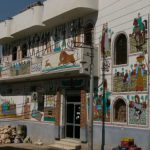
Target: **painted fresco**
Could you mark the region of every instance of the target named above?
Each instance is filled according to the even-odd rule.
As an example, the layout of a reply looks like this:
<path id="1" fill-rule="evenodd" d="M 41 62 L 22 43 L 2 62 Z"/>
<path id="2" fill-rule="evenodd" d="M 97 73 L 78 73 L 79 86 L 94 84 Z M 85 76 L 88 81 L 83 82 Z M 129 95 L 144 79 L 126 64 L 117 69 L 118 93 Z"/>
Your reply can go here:
<path id="1" fill-rule="evenodd" d="M 12 63 L 11 67 L 10 68 L 10 72 L 11 76 L 15 76 L 29 74 L 30 72 L 30 60 L 26 59 L 26 60 L 19 62 Z"/>
<path id="2" fill-rule="evenodd" d="M 104 71 L 105 75 L 108 75 L 111 74 L 111 71 L 112 71 L 111 68 L 112 67 L 112 61 L 110 59 L 105 59 L 100 61 L 101 66 L 100 66 L 100 70 L 101 71 L 100 74 L 103 74 L 103 71 Z M 104 64 L 103 63 L 104 62 Z M 103 66 L 104 65 L 104 66 Z"/>
<path id="3" fill-rule="evenodd" d="M 26 119 L 30 119 L 31 118 L 31 114 L 30 111 L 31 113 L 31 108 L 30 99 L 31 98 L 27 97 L 26 96 L 25 103 L 23 106 L 23 118 Z"/>
<path id="4" fill-rule="evenodd" d="M 48 72 L 52 71 L 61 70 L 65 68 L 79 68 L 80 66 L 79 57 L 80 59 L 80 51 L 77 49 L 73 51 L 72 51 L 68 49 L 65 49 L 60 52 L 50 55 L 43 56 L 42 65 L 42 72 Z"/>
<path id="5" fill-rule="evenodd" d="M 130 39 L 130 53 L 136 53 L 141 51 L 145 53 L 147 53 L 147 20 L 143 20 L 143 19 L 140 14 L 141 13 L 138 13 L 138 17 L 136 18 L 134 18 L 133 25 L 133 30 L 132 34 L 129 35 Z"/>
<path id="6" fill-rule="evenodd" d="M 32 104 L 31 111 L 31 118 L 32 120 L 41 121 L 43 116 L 43 112 L 39 111 L 38 104 L 42 99 L 40 99 L 39 98 L 40 95 L 40 98 L 42 98 L 42 96 L 36 92 L 33 92 L 31 97 L 32 97 L 31 101 L 32 100 L 31 106 Z"/>
<path id="7" fill-rule="evenodd" d="M 53 95 L 45 95 L 45 99 L 44 114 L 44 121 L 55 121 L 55 112 L 56 102 L 57 96 Z"/>
<path id="8" fill-rule="evenodd" d="M 0 118 L 8 117 L 9 118 L 16 117 L 16 105 L 12 99 L 11 100 L 7 99 L 1 99 L 0 110 Z"/>
<path id="9" fill-rule="evenodd" d="M 103 116 L 102 117 L 103 113 L 103 98 L 104 98 L 105 106 L 104 105 L 105 109 L 104 107 L 105 120 L 106 122 L 110 122 L 110 112 L 111 104 L 111 100 L 110 95 L 111 97 L 111 93 L 108 89 L 107 80 L 105 79 L 104 83 L 105 95 L 105 99 L 103 96 L 104 95 L 103 92 L 103 84 L 99 85 L 98 89 L 99 89 L 98 93 L 95 93 L 94 100 L 94 104 L 93 102 L 94 108 L 93 107 L 94 111 L 93 109 L 94 113 L 94 121 L 101 121 Z"/>
<path id="10" fill-rule="evenodd" d="M 4 45 L 4 48 L 8 49 L 12 49 L 16 48 L 16 59 L 20 59 L 12 62 L 14 63 L 8 65 L 8 67 L 4 66 L 3 66 L 2 70 L 0 67 L 0 73 L 1 77 L 17 76 L 19 75 L 32 74 L 36 73 L 53 71 L 62 69 L 67 68 L 79 68 L 80 64 L 78 59 L 81 59 L 80 55 L 81 55 L 77 47 L 82 47 L 84 42 L 83 31 L 80 29 L 83 28 L 83 19 L 79 18 L 66 23 L 67 24 L 60 25 L 53 28 L 49 31 L 49 30 L 42 32 L 36 33 L 30 36 L 20 40 L 19 43 L 16 41 L 12 42 L 11 45 Z M 39 58 L 43 57 L 41 61 L 35 62 L 35 58 Z M 12 53 L 10 57 L 11 58 L 10 63 L 12 60 Z M 32 60 L 27 59 L 25 60 L 26 57 L 31 59 Z M 24 46 L 26 47 L 24 50 Z"/>
<path id="11" fill-rule="evenodd" d="M 11 68 L 7 65 L 8 66 L 1 64 L 0 69 L 0 74 L 2 78 L 9 77 L 10 75 L 10 69 L 8 68 Z"/>
<path id="12" fill-rule="evenodd" d="M 102 58 L 104 54 L 105 57 L 110 57 L 111 55 L 111 40 L 113 33 L 113 31 L 112 30 L 108 28 L 108 23 L 105 23 L 104 25 L 103 23 L 102 34 L 100 38 L 101 53 Z"/>
<path id="13" fill-rule="evenodd" d="M 136 91 L 146 91 L 147 89 L 147 76 L 148 74 L 146 65 L 145 60 L 145 56 L 143 55 L 138 55 L 140 56 L 136 57 L 136 63 L 132 64 L 130 64 L 130 67 L 126 67 L 118 68 L 114 69 L 113 82 L 113 91 L 115 92 L 119 92 Z"/>
<path id="14" fill-rule="evenodd" d="M 147 125 L 145 124 L 147 124 L 147 120 L 148 104 L 148 95 L 140 95 L 142 94 L 138 95 L 139 94 L 130 96 L 128 94 L 127 98 L 129 101 L 129 124 Z"/>
<path id="15" fill-rule="evenodd" d="M 32 59 L 31 64 L 31 74 L 38 73 L 40 73 L 42 69 L 42 59 L 37 57 L 32 57 L 31 61 Z"/>

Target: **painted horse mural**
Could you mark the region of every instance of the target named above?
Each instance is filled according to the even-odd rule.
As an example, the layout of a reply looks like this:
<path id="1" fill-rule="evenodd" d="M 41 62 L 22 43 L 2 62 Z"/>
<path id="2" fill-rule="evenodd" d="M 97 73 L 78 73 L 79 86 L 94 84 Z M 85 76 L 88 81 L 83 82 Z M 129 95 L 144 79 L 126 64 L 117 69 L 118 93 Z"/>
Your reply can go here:
<path id="1" fill-rule="evenodd" d="M 132 40 L 131 44 L 135 47 L 137 52 L 139 51 L 143 51 L 143 47 L 145 43 L 146 45 L 146 41 L 147 27 L 147 20 L 145 20 L 143 21 L 141 16 L 139 12 L 138 14 L 138 17 L 136 18 L 134 18 L 133 25 L 133 33 L 129 36 L 133 39 Z"/>

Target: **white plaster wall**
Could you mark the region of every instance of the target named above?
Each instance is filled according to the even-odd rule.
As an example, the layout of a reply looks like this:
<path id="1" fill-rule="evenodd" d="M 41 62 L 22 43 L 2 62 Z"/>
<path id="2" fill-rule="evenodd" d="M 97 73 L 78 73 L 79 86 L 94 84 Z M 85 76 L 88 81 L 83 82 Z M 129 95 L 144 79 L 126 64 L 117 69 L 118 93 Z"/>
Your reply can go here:
<path id="1" fill-rule="evenodd" d="M 0 23 L 0 39 L 7 37 L 10 37 L 10 28 L 11 20 L 6 20 Z"/>
<path id="2" fill-rule="evenodd" d="M 136 16 L 137 17 L 138 12 L 140 12 L 141 16 L 146 17 L 149 12 L 150 14 L 150 1 L 148 0 L 109 0 L 99 0 L 99 12 L 98 19 L 96 25 L 96 34 L 95 41 L 98 45 L 99 41 L 99 38 L 101 34 L 103 24 L 107 22 L 108 22 L 108 27 L 110 28 L 116 33 L 120 31 L 124 31 L 127 33 L 131 33 L 132 30 L 133 20 Z"/>
<path id="3" fill-rule="evenodd" d="M 132 34 L 133 30 L 133 24 L 134 18 L 137 18 L 139 13 L 141 14 L 142 20 L 147 20 L 148 22 L 148 15 L 150 12 L 150 1 L 148 0 L 99 0 L 99 8 L 98 17 L 95 28 L 95 44 L 99 46 L 99 52 L 101 51 L 100 49 L 100 38 L 102 34 L 102 30 L 103 26 L 104 23 L 108 23 L 108 28 L 112 30 L 114 33 L 111 40 L 111 57 L 107 58 L 107 59 L 110 63 L 110 70 L 109 72 L 105 72 L 105 76 L 107 80 L 108 84 L 108 89 L 112 91 L 112 95 L 111 99 L 113 105 L 113 102 L 116 98 L 117 96 L 121 96 L 125 98 L 126 100 L 126 95 L 144 94 L 148 94 L 148 90 L 146 91 L 135 91 L 121 92 L 113 93 L 113 79 L 114 69 L 116 68 L 121 71 L 122 67 L 127 69 L 130 70 L 130 64 L 136 64 L 137 62 L 136 57 L 138 57 L 143 52 L 132 53 L 131 55 L 130 50 L 130 45 L 129 34 Z M 113 47 L 114 45 L 114 41 L 116 37 L 120 32 L 122 32 L 126 34 L 128 39 L 128 63 L 125 65 L 115 66 L 113 65 L 114 57 L 113 53 L 114 49 Z M 103 83 L 102 82 L 102 77 L 101 66 L 103 61 L 101 57 L 99 55 L 99 84 Z M 149 62 L 147 53 L 146 56 L 145 54 L 146 61 L 144 61 L 145 64 Z M 149 48 L 147 44 L 147 51 L 148 53 Z M 147 81 L 147 88 L 148 86 L 148 79 Z M 147 124 L 145 125 L 148 125 L 148 121 L 147 119 Z M 148 69 L 146 65 L 146 70 Z M 113 117 L 112 115 L 111 118 Z"/>

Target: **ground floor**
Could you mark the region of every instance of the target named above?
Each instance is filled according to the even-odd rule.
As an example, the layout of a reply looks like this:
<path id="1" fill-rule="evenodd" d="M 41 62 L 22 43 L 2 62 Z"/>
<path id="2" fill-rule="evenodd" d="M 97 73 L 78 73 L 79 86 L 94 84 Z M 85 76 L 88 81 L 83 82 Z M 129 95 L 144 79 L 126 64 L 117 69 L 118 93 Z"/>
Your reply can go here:
<path id="1" fill-rule="evenodd" d="M 27 125 L 27 135 L 34 141 L 39 140 L 37 139 L 43 140 L 44 143 L 53 143 L 56 139 L 58 140 L 64 138 L 70 138 L 79 140 L 83 143 L 87 143 L 88 131 L 89 89 L 89 77 L 69 77 L 61 79 L 61 78 L 48 80 L 31 80 L 15 82 L 0 83 L 0 94 L 1 92 L 0 101 L 0 126 L 5 125 Z M 143 148 L 143 150 L 149 150 L 150 145 L 149 144 L 150 130 L 146 123 L 138 123 L 139 127 L 133 123 L 130 123 L 130 117 L 131 117 L 129 112 L 131 108 L 133 113 L 135 107 L 131 107 L 131 103 L 125 103 L 123 97 L 116 96 L 113 94 L 112 98 L 116 99 L 116 103 L 112 103 L 110 99 L 108 98 L 109 103 L 107 103 L 106 116 L 105 135 L 103 137 L 106 139 L 104 144 L 113 147 L 118 145 L 122 137 L 133 137 L 137 145 Z M 93 107 L 94 111 L 94 147 L 99 149 L 101 147 L 102 135 L 101 119 L 102 109 L 101 100 L 99 96 L 98 97 L 94 96 L 94 103 Z M 95 85 L 94 89 L 98 89 L 97 84 L 97 79 L 95 79 Z M 106 91 L 107 96 L 111 95 Z M 128 98 L 130 96 L 124 95 Z M 136 120 L 138 119 L 136 114 Z M 145 126 L 140 126 L 145 124 Z M 147 98 L 147 94 L 145 97 Z M 145 106 L 143 102 L 143 106 Z"/>
<path id="2" fill-rule="evenodd" d="M 105 145 L 107 148 L 111 148 L 119 145 L 122 137 L 132 137 L 135 139 L 135 143 L 144 150 L 149 150 L 150 145 L 149 141 L 150 135 L 150 129 L 144 129 L 130 128 L 118 126 L 112 126 L 106 125 L 105 128 Z M 27 127 L 27 134 L 33 141 L 33 142 L 38 140 L 39 139 L 45 143 L 47 145 L 54 143 L 55 139 L 56 133 L 58 130 L 53 123 L 44 123 L 32 121 L 5 119 L 1 119 L 0 122 L 0 126 L 8 124 L 13 126 L 16 125 L 26 125 Z M 96 150 L 100 149 L 101 145 L 102 136 L 101 131 L 102 129 L 100 124 L 98 124 L 94 123 L 93 142 L 94 142 L 93 147 L 94 145 L 94 150 Z M 87 146 L 87 143 L 83 143 L 83 146 L 85 150 L 86 150 Z"/>

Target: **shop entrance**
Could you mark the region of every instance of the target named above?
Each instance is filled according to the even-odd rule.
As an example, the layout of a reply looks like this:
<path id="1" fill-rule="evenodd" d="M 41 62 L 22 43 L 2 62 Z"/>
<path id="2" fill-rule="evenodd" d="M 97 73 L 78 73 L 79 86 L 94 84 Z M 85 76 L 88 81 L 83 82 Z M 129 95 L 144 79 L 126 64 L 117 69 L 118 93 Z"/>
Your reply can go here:
<path id="1" fill-rule="evenodd" d="M 67 96 L 66 109 L 66 137 L 72 138 L 76 138 L 79 139 L 80 137 L 80 108 L 81 110 L 80 105 L 80 96 Z"/>

